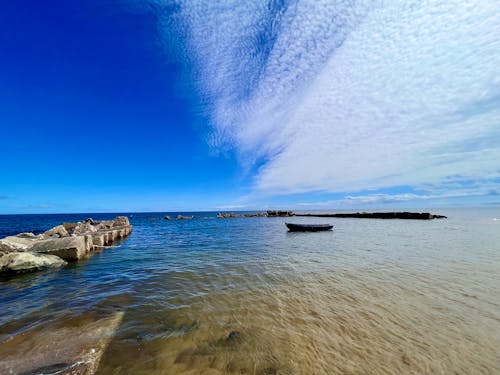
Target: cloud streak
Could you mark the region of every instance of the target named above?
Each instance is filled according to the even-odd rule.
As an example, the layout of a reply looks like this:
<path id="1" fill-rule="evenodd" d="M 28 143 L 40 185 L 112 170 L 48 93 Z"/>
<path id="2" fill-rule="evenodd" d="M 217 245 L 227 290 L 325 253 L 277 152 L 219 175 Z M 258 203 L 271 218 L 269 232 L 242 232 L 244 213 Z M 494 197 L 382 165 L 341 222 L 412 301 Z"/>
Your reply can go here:
<path id="1" fill-rule="evenodd" d="M 221 1 L 201 2 L 179 1 L 174 23 L 185 39 L 186 59 L 192 64 L 196 85 L 202 96 L 213 127 L 212 146 L 216 148 L 235 148 L 244 163 L 259 165 L 254 177 L 254 190 L 260 194 L 286 194 L 313 191 L 339 192 L 386 188 L 404 185 L 421 187 L 427 184 L 439 185 L 458 175 L 464 180 L 500 177 L 500 38 L 500 3 L 496 1 L 367 1 L 301 1 L 239 2 Z"/>

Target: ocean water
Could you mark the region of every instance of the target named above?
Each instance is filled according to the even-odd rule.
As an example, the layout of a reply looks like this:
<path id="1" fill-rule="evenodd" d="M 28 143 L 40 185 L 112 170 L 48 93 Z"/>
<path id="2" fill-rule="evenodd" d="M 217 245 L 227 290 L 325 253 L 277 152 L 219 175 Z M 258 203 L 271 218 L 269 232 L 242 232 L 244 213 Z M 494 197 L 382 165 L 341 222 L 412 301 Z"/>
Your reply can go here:
<path id="1" fill-rule="evenodd" d="M 163 217 L 166 213 L 133 214 L 130 219 L 135 229 L 127 239 L 89 258 L 61 269 L 0 280 L 0 374 L 40 373 L 43 366 L 67 364 L 99 351 L 99 374 L 500 374 L 500 219 L 500 209 L 453 209 L 432 212 L 448 215 L 449 219 L 428 221 L 318 218 L 261 218 L 215 219 L 213 213 L 193 213 L 206 218 L 182 221 L 149 220 Z M 0 237 L 25 231 L 42 231 L 65 221 L 113 218 L 115 214 L 85 214 L 81 215 L 34 215 L 0 216 Z M 332 232 L 288 233 L 284 221 L 331 223 L 336 226 Z"/>

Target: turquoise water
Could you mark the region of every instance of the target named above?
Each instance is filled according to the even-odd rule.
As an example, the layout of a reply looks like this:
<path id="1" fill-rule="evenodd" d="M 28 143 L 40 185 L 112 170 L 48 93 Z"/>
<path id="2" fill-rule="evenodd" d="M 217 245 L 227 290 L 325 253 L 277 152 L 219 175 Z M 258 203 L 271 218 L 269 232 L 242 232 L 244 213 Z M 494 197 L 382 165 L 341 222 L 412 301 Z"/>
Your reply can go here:
<path id="1" fill-rule="evenodd" d="M 87 350 L 102 350 L 98 372 L 103 374 L 252 373 L 258 374 L 405 373 L 500 373 L 500 219 L 500 209 L 433 210 L 449 219 L 428 221 L 318 218 L 260 218 L 214 219 L 214 213 L 193 213 L 204 218 L 181 221 L 152 220 L 168 213 L 133 214 L 130 219 L 135 229 L 129 237 L 115 246 L 61 270 L 21 276 L 0 281 L 0 372 L 20 373 L 56 363 L 72 361 Z M 40 215 L 0 216 L 0 232 L 5 235 L 22 231 L 40 231 L 62 222 L 88 218 L 111 218 L 116 215 L 86 214 L 82 215 Z M 335 224 L 334 232 L 288 233 L 284 221 L 327 223 Z M 108 333 L 98 325 L 121 313 L 119 322 Z M 50 352 L 43 348 L 66 341 L 68 348 Z M 237 339 L 228 339 L 229 332 L 237 332 Z M 80 332 L 97 332 L 83 337 Z M 106 337 L 106 346 L 99 344 Z"/>

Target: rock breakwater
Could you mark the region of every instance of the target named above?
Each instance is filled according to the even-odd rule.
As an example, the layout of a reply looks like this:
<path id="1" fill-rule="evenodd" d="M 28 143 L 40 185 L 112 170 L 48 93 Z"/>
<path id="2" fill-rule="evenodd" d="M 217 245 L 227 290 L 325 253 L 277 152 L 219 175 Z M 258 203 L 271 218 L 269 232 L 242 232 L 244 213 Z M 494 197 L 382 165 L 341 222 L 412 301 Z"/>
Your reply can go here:
<path id="1" fill-rule="evenodd" d="M 97 222 L 90 218 L 82 222 L 72 223 L 64 223 L 50 229 L 39 235 L 31 233 L 22 233 L 0 239 L 0 274 L 30 272 L 48 268 L 54 268 L 63 266 L 69 261 L 75 261 L 87 257 L 94 251 L 110 246 L 117 240 L 127 237 L 133 230 L 127 217 L 119 216 L 112 220 L 101 221 Z"/>
<path id="2" fill-rule="evenodd" d="M 364 212 L 357 212 L 355 213 L 328 213 L 322 214 L 318 213 L 304 214 L 295 214 L 295 216 L 316 217 L 325 217 L 348 218 L 359 218 L 382 219 L 398 219 L 421 220 L 429 220 L 436 219 L 447 218 L 446 216 L 433 214 L 426 212 L 374 212 L 370 213 Z"/>

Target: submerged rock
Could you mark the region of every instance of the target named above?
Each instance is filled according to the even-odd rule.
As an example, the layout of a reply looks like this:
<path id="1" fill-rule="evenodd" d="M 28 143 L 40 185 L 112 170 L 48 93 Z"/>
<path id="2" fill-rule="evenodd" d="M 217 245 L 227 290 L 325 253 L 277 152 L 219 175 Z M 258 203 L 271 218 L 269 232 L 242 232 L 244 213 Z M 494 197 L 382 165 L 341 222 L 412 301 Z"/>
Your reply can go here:
<path id="1" fill-rule="evenodd" d="M 21 373 L 20 375 L 53 375 L 57 374 L 66 375 L 88 375 L 88 367 L 85 363 L 81 362 L 77 362 L 75 363 L 57 363 L 52 365 L 44 366 L 40 368 Z"/>
<path id="2" fill-rule="evenodd" d="M 241 335 L 239 331 L 231 331 L 228 336 L 227 339 L 229 341 L 234 341 L 239 339 Z"/>
<path id="3" fill-rule="evenodd" d="M 48 268 L 55 268 L 63 266 L 67 264 L 64 260 L 57 256 L 52 255 L 40 254 L 29 252 L 12 252 L 1 257 L 0 258 L 0 272 L 5 273 L 17 273 L 30 272 Z"/>
<path id="4" fill-rule="evenodd" d="M 0 374 L 61 375 L 92 375 L 96 373 L 101 359 L 113 337 L 123 318 L 123 312 L 117 312 L 111 316 L 99 319 L 72 319 L 70 324 L 63 326 L 55 325 L 41 331 L 32 331 L 28 336 L 22 333 L 14 334 L 9 342 L 0 342 L 0 351 L 2 355 L 0 362 Z"/>

